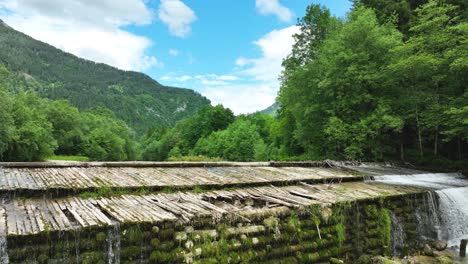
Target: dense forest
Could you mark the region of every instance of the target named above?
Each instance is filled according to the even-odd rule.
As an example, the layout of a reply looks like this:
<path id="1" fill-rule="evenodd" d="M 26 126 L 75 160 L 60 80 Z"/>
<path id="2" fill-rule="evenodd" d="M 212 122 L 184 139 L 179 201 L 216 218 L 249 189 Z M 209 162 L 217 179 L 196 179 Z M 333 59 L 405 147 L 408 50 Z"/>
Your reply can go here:
<path id="1" fill-rule="evenodd" d="M 81 110 L 85 110 L 100 106 L 108 108 L 119 118 L 123 120 L 139 134 L 144 134 L 149 128 L 174 126 L 175 122 L 192 115 L 203 106 L 209 104 L 209 100 L 195 92 L 191 90 L 163 86 L 143 73 L 119 70 L 111 66 L 82 59 L 34 39 L 13 29 L 4 23 L 0 21 L 0 62 L 10 71 L 17 74 L 27 80 L 19 85 L 12 85 L 5 88 L 15 91 L 33 90 L 41 97 L 52 99 L 64 99 Z"/>
<path id="2" fill-rule="evenodd" d="M 325 7 L 313 4 L 308 7 L 305 16 L 299 20 L 300 33 L 296 35 L 292 53 L 284 59 L 279 96 L 272 109 L 277 109 L 273 116 L 270 110 L 248 115 L 235 116 L 232 111 L 222 106 L 203 106 L 197 113 L 172 125 L 160 126 L 146 122 L 146 134 L 140 136 L 124 123 L 130 119 L 101 107 L 75 107 L 64 101 L 53 101 L 37 97 L 48 93 L 47 98 L 62 98 L 51 94 L 52 85 L 64 85 L 60 80 L 48 79 L 50 86 L 27 90 L 7 88 L 17 85 L 21 87 L 25 81 L 31 88 L 36 81 L 18 77 L 17 65 L 0 68 L 0 74 L 16 75 L 3 85 L 0 107 L 0 122 L 9 125 L 0 127 L 0 160 L 29 160 L 42 159 L 53 153 L 65 155 L 84 155 L 97 160 L 120 160 L 133 159 L 156 160 L 229 160 L 242 161 L 265 160 L 302 160 L 339 159 L 380 161 L 397 160 L 441 168 L 466 170 L 468 166 L 468 92 L 466 87 L 468 74 L 468 17 L 464 1 L 361 0 L 354 2 L 353 8 L 344 19 L 335 17 Z M 96 83 L 105 82 L 95 75 Z M 49 71 L 36 65 L 38 71 Z M 76 80 L 77 90 L 83 84 Z"/>

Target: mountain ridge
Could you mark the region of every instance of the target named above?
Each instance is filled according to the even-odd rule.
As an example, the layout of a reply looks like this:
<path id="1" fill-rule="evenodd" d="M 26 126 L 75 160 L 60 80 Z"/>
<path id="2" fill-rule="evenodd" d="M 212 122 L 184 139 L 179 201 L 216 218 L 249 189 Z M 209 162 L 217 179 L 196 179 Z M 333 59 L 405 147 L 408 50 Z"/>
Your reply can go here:
<path id="1" fill-rule="evenodd" d="M 0 63 L 12 72 L 23 75 L 25 79 L 34 79 L 39 85 L 23 87 L 9 87 L 10 90 L 18 90 L 25 89 L 34 90 L 42 97 L 53 99 L 65 99 L 80 109 L 88 109 L 98 106 L 103 106 L 109 109 L 126 122 L 141 135 L 151 128 L 172 126 L 177 121 L 192 115 L 202 107 L 211 103 L 209 100 L 198 93 L 189 89 L 165 86 L 143 73 L 134 71 L 125 71 L 106 64 L 84 59 L 56 48 L 49 44 L 37 40 L 12 28 L 0 20 Z"/>

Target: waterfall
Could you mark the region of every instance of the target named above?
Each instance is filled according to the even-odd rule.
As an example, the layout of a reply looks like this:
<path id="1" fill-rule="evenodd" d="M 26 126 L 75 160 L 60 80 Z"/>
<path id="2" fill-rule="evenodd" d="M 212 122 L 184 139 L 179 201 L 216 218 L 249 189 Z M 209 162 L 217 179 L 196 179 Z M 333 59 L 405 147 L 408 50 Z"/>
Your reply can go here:
<path id="1" fill-rule="evenodd" d="M 428 193 L 424 197 L 423 203 L 420 207 L 424 210 L 418 209 L 415 213 L 421 227 L 420 234 L 422 237 L 434 238 L 447 241 L 449 247 L 458 246 L 462 238 L 468 238 L 468 179 L 459 173 L 420 173 L 412 175 L 389 175 L 373 176 L 374 181 L 388 184 L 419 187 L 429 189 Z"/>
<path id="2" fill-rule="evenodd" d="M 9 259 L 7 249 L 7 242 L 6 235 L 2 234 L 0 234 L 0 264 L 7 264 L 9 263 Z"/>
<path id="3" fill-rule="evenodd" d="M 3 206 L 5 202 L 5 198 L 1 196 L 0 217 L 0 264 L 8 264 L 9 262 L 8 252 L 7 247 L 7 242 L 6 223 L 6 217 L 5 210 Z M 1 172 L 1 166 L 0 168 L 0 174 Z"/>
<path id="4" fill-rule="evenodd" d="M 392 255 L 396 256 L 400 256 L 403 254 L 403 250 L 406 244 L 406 234 L 405 234 L 403 226 L 400 219 L 396 216 L 394 212 L 390 211 L 391 223 L 392 227 L 391 236 L 391 251 Z"/>
<path id="5" fill-rule="evenodd" d="M 108 253 L 107 251 L 108 259 L 108 264 L 120 264 L 120 242 L 121 244 L 120 237 L 120 223 L 116 220 L 108 231 L 107 241 L 108 245 Z"/>
<path id="6" fill-rule="evenodd" d="M 438 210 L 440 217 L 440 228 L 438 234 L 438 238 L 447 241 L 449 246 L 459 246 L 461 239 L 468 238 L 468 187 L 462 188 L 454 188 L 435 191 L 438 197 Z"/>

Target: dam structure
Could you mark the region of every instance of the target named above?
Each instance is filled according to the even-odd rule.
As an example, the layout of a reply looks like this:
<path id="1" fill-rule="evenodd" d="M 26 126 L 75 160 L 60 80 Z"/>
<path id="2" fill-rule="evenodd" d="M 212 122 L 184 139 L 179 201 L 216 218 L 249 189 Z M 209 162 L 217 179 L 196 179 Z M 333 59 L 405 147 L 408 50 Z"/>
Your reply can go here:
<path id="1" fill-rule="evenodd" d="M 468 237 L 468 180 L 459 173 L 432 173 L 386 165 L 326 162 L 265 162 L 243 163 L 219 162 L 170 162 L 0 163 L 0 264 L 13 263 L 276 263 L 329 263 L 330 259 L 340 259 L 350 264 L 363 254 L 378 255 L 404 255 L 417 248 L 418 243 L 425 239 L 443 239 L 456 248 L 460 240 Z"/>

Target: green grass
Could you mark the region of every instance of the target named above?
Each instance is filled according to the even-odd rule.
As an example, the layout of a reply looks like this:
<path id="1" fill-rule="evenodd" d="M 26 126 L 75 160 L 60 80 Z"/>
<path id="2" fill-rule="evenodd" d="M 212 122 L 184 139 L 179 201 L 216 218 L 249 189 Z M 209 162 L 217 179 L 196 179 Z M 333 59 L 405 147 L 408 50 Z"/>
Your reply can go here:
<path id="1" fill-rule="evenodd" d="M 48 157 L 47 156 L 46 160 L 55 160 L 72 161 L 88 161 L 91 160 L 87 157 L 83 156 L 73 156 L 57 155 L 53 155 Z"/>

